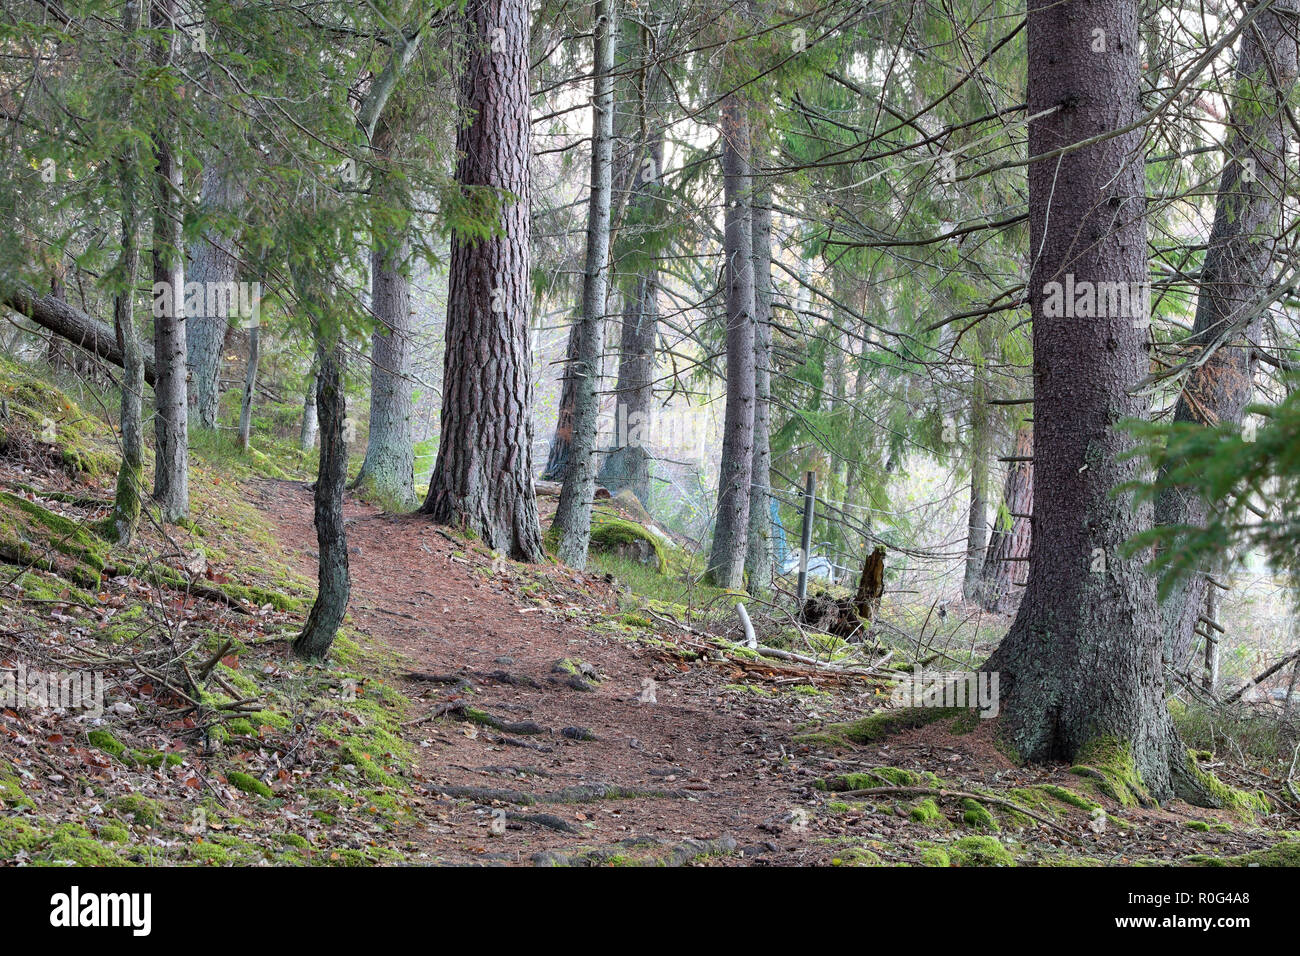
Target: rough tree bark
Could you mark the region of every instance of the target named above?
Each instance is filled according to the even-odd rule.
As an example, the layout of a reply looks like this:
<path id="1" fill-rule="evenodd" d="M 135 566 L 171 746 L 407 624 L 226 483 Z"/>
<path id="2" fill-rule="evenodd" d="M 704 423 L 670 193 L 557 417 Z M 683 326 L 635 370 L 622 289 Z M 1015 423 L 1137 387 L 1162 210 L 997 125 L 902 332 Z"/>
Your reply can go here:
<path id="1" fill-rule="evenodd" d="M 122 459 L 118 474 L 114 504 L 109 524 L 112 535 L 119 544 L 130 544 L 136 532 L 141 510 L 144 455 L 143 419 L 144 361 L 140 335 L 134 319 L 134 290 L 139 261 L 137 240 L 138 188 L 136 168 L 138 147 L 128 143 L 119 162 L 121 189 L 121 246 L 117 280 L 120 286 L 113 303 L 116 344 L 124 368 L 119 409 L 122 449 Z M 127 0 L 123 15 L 123 25 L 128 36 L 133 36 L 142 23 L 142 0 Z M 127 44 L 123 75 L 129 78 L 134 68 L 133 44 Z M 128 94 L 123 109 L 129 114 L 130 98 Z"/>
<path id="2" fill-rule="evenodd" d="M 982 369 L 976 368 L 969 423 L 970 431 L 970 470 L 967 544 L 963 584 L 963 598 L 968 601 L 978 601 L 988 542 L 989 461 L 991 453 L 991 426 Z"/>
<path id="3" fill-rule="evenodd" d="M 218 151 L 211 151 L 206 160 L 199 203 L 200 216 L 211 217 L 212 222 L 191 245 L 188 280 L 203 289 L 231 289 L 238 273 L 239 257 L 235 239 L 225 234 L 222 219 L 244 204 L 245 191 L 226 158 Z M 229 314 L 220 305 L 230 301 L 227 295 L 208 297 L 206 293 L 191 304 L 198 306 L 186 314 L 186 344 L 189 375 L 189 402 L 193 420 L 201 428 L 216 429 L 219 409 L 221 358 L 229 324 Z M 209 310 L 210 303 L 219 306 Z"/>
<path id="4" fill-rule="evenodd" d="M 1235 86 L 1229 101 L 1228 135 L 1213 224 L 1199 283 L 1199 294 L 1190 345 L 1196 351 L 1219 346 L 1189 374 L 1175 409 L 1175 421 L 1208 425 L 1239 424 L 1251 397 L 1266 294 L 1270 287 L 1282 195 L 1288 190 L 1286 162 L 1286 110 L 1297 81 L 1300 22 L 1294 0 L 1285 0 L 1260 14 L 1241 34 L 1235 70 Z M 1209 584 L 1202 573 L 1180 582 L 1162 605 L 1166 659 L 1180 671 L 1187 665 Z M 1156 521 L 1162 525 L 1205 526 L 1208 504 L 1194 494 L 1171 488 L 1156 503 Z"/>
<path id="5" fill-rule="evenodd" d="M 369 426 L 366 454 L 355 484 L 369 489 L 384 501 L 404 510 L 415 503 L 414 471 L 413 405 L 409 372 L 411 335 L 410 284 L 405 264 L 410 255 L 407 237 L 403 235 L 396 246 L 378 241 L 372 253 L 371 306 L 376 323 L 372 338 Z"/>
<path id="6" fill-rule="evenodd" d="M 317 405 L 317 395 L 318 363 L 314 357 L 312 364 L 309 370 L 304 391 L 303 412 L 300 428 L 299 442 L 300 450 L 305 453 L 310 452 L 315 446 L 318 438 L 319 420 Z"/>
<path id="7" fill-rule="evenodd" d="M 1165 704 L 1159 612 L 1143 555 L 1122 556 L 1124 541 L 1151 524 L 1153 509 L 1113 490 L 1143 477 L 1140 462 L 1124 455 L 1134 444 L 1117 424 L 1147 414 L 1147 401 L 1134 392 L 1148 369 L 1142 308 L 1116 308 L 1120 314 L 1095 317 L 1048 305 L 1061 300 L 1055 282 L 1112 282 L 1144 288 L 1147 281 L 1143 133 L 1140 128 L 1031 164 L 1029 171 L 1030 248 L 1034 258 L 1028 288 L 1033 317 L 1035 483 L 1051 494 L 1037 494 L 1029 583 L 1013 627 L 984 668 L 1001 673 L 1001 736 L 1024 761 L 1074 760 L 1098 746 L 1125 750 L 1155 800 L 1195 793 L 1188 759 Z M 1031 0 L 1028 10 L 1030 156 L 1045 154 L 1133 124 L 1141 110 L 1137 0 Z M 1103 31 L 1105 52 L 1096 51 L 1096 31 Z"/>
<path id="8" fill-rule="evenodd" d="M 178 148 L 180 123 L 173 109 L 163 111 L 153 135 L 155 166 L 153 181 L 153 275 L 155 382 L 155 470 L 153 496 L 159 503 L 163 521 L 176 522 L 189 516 L 188 466 L 188 407 L 186 351 L 185 296 L 181 161 Z M 156 67 L 169 69 L 180 53 L 176 0 L 152 0 L 151 28 L 162 32 L 153 49 Z"/>
<path id="9" fill-rule="evenodd" d="M 1016 587 L 1026 584 L 1032 534 L 1033 477 L 1033 431 L 1030 423 L 1022 423 L 1017 430 L 1012 458 L 1021 459 L 1010 462 L 1005 480 L 1002 501 L 1008 523 L 998 522 L 992 532 L 981 575 L 980 602 L 985 609 L 1001 613 L 1009 613 L 1014 609 L 1017 599 Z"/>
<path id="10" fill-rule="evenodd" d="M 727 377 L 723 443 L 720 465 L 717 514 L 706 577 L 716 586 L 742 589 L 747 543 L 753 461 L 755 386 L 755 292 L 753 258 L 753 228 L 750 126 L 743 101 L 735 93 L 725 96 L 720 105 L 725 210 L 724 233 Z"/>
<path id="11" fill-rule="evenodd" d="M 575 395 L 572 442 L 568 465 L 553 522 L 559 533 L 557 556 L 564 563 L 579 570 L 586 566 L 597 465 L 597 437 L 600 406 L 599 384 L 609 280 L 610 217 L 613 186 L 614 60 L 618 27 L 614 0 L 595 0 L 593 34 L 594 53 L 592 153 L 582 305 L 575 360 L 569 374 L 573 378 Z"/>
<path id="12" fill-rule="evenodd" d="M 755 391 L 752 470 L 745 572 L 752 592 L 760 595 L 770 589 L 773 577 L 772 526 L 770 511 L 770 472 L 771 468 L 770 421 L 772 330 L 771 323 L 773 296 L 771 265 L 771 196 L 766 188 L 756 190 L 752 231 L 755 284 L 755 320 L 754 373 Z"/>
<path id="13" fill-rule="evenodd" d="M 350 594 L 349 562 L 343 508 L 346 487 L 348 451 L 345 439 L 346 399 L 343 380 L 344 358 L 339 331 L 322 328 L 323 317 L 316 320 L 317 353 L 316 398 L 321 430 L 321 447 L 316 490 L 314 497 L 314 521 L 318 542 L 318 592 L 302 632 L 294 642 L 293 649 L 298 656 L 309 659 L 325 658 L 344 618 Z"/>
<path id="14" fill-rule="evenodd" d="M 499 234 L 482 240 L 454 233 L 451 245 L 441 434 L 438 456 L 422 510 L 438 522 L 470 528 L 490 547 L 525 561 L 542 561 L 543 553 L 532 475 L 531 385 L 528 330 L 529 162 L 528 8 L 524 0 L 471 0 L 464 14 L 470 45 L 461 85 L 463 104 L 472 120 L 457 133 L 457 181 L 463 186 L 489 186 L 513 194 L 500 208 Z"/>
<path id="15" fill-rule="evenodd" d="M 251 439 L 251 421 L 260 353 L 260 327 L 253 325 L 247 329 L 248 339 L 247 360 L 238 431 L 238 439 L 240 448 L 245 451 L 249 450 Z"/>

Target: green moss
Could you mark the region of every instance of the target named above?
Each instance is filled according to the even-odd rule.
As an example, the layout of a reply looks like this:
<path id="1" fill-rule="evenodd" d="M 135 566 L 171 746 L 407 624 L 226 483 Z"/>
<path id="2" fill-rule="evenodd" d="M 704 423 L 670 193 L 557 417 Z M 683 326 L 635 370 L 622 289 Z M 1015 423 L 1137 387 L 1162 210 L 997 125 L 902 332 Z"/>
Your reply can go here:
<path id="1" fill-rule="evenodd" d="M 1187 857 L 1186 862 L 1206 866 L 1235 867 L 1284 867 L 1291 868 L 1300 867 L 1300 840 L 1287 840 L 1266 848 L 1231 857 L 1216 857 L 1206 854 L 1199 854 Z"/>
<path id="2" fill-rule="evenodd" d="M 904 731 L 928 725 L 937 721 L 956 717 L 963 713 L 963 708 L 908 708 L 884 710 L 852 722 L 827 724 L 821 731 L 860 744 L 875 742 Z"/>
<path id="3" fill-rule="evenodd" d="M 814 781 L 814 785 L 817 789 L 834 792 L 856 791 L 888 786 L 910 787 L 919 786 L 934 786 L 940 781 L 931 773 L 919 773 L 902 768 L 890 767 L 877 767 L 867 771 L 850 773 Z"/>
<path id="4" fill-rule="evenodd" d="M 255 777 L 240 771 L 231 771 L 226 776 L 230 785 L 244 792 L 255 794 L 269 799 L 273 794 L 270 787 Z"/>
<path id="5" fill-rule="evenodd" d="M 11 860 L 20 853 L 26 853 L 31 863 L 58 864 L 71 864 L 81 866 L 118 866 L 126 864 L 115 852 L 103 845 L 81 826 L 74 824 L 62 824 L 47 833 L 27 822 L 16 818 L 0 817 L 0 859 Z"/>
<path id="6" fill-rule="evenodd" d="M 136 825 L 154 827 L 159 826 L 163 820 L 163 808 L 157 801 L 139 794 L 128 794 L 111 799 L 106 807 L 122 819 L 131 819 Z"/>
<path id="7" fill-rule="evenodd" d="M 1253 822 L 1257 815 L 1271 813 L 1272 806 L 1268 796 L 1261 791 L 1251 792 L 1236 789 L 1224 784 L 1215 774 L 1201 769 L 1196 761 L 1195 755 L 1189 752 L 1186 758 L 1186 770 L 1193 780 L 1210 799 L 1212 805 L 1231 811 L 1239 818 L 1247 822 Z"/>
<path id="8" fill-rule="evenodd" d="M 963 812 L 962 818 L 965 825 L 972 828 L 999 831 L 1000 828 L 992 814 L 985 806 L 978 801 L 970 798 L 962 798 L 960 805 Z"/>
<path id="9" fill-rule="evenodd" d="M 1099 809 L 1100 805 L 1084 796 L 1068 788 L 1050 784 L 1045 784 L 1034 787 L 1054 799 L 1069 806 L 1090 812 Z"/>
<path id="10" fill-rule="evenodd" d="M 930 847 L 922 850 L 920 859 L 921 865 L 929 867 L 948 867 L 952 865 L 951 859 L 947 851 L 939 847 Z"/>
<path id="11" fill-rule="evenodd" d="M 21 788 L 19 778 L 0 774 L 0 806 L 11 809 L 24 808 L 31 809 L 35 807 L 35 802 L 28 797 Z"/>
<path id="12" fill-rule="evenodd" d="M 882 862 L 881 857 L 873 851 L 864 847 L 857 847 L 831 859 L 831 866 L 879 866 Z"/>
<path id="13" fill-rule="evenodd" d="M 630 546 L 639 547 L 643 543 L 649 547 L 649 553 L 654 555 L 657 570 L 661 575 L 667 571 L 668 563 L 663 544 L 654 534 L 641 525 L 602 511 L 594 511 L 592 518 L 592 525 L 590 535 L 590 548 L 597 551 L 621 552 Z"/>
<path id="14" fill-rule="evenodd" d="M 90 745 L 114 757 L 122 758 L 128 749 L 107 730 L 91 730 L 87 735 Z"/>
<path id="15" fill-rule="evenodd" d="M 944 815 L 933 798 L 925 798 L 913 806 L 909 812 L 909 816 L 913 821 L 927 825 L 933 825 L 947 821 Z"/>
<path id="16" fill-rule="evenodd" d="M 1013 855 L 993 836 L 968 836 L 955 841 L 949 848 L 949 854 L 953 865 L 965 867 L 976 866 L 1016 866 Z"/>
<path id="17" fill-rule="evenodd" d="M 1130 746 L 1111 736 L 1098 736 L 1083 746 L 1076 755 L 1077 763 L 1070 769 L 1070 773 L 1093 780 L 1100 791 L 1124 807 L 1153 806 L 1154 803 L 1134 765 Z"/>
<path id="18" fill-rule="evenodd" d="M 129 831 L 124 827 L 116 823 L 108 822 L 100 825 L 97 832 L 98 838 L 103 841 L 113 843 L 124 843 L 129 841 Z"/>

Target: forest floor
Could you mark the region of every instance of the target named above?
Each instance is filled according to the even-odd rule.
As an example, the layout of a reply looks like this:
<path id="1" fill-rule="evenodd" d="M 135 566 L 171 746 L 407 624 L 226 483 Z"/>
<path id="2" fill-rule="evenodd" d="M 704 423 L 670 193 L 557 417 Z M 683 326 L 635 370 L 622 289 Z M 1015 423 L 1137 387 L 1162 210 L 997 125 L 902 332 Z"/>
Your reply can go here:
<path id="1" fill-rule="evenodd" d="M 60 394 L 0 363 L 0 398 L 0 673 L 97 671 L 106 682 L 103 714 L 0 700 L 0 864 L 352 865 L 391 864 L 1012 865 L 1236 864 L 1298 862 L 1297 818 L 1274 779 L 1202 753 L 1203 766 L 1274 799 L 1270 811 L 1140 807 L 1120 765 L 1016 767 L 995 746 L 992 724 L 965 712 L 888 709 L 891 670 L 855 676 L 763 657 L 735 643 L 734 624 L 691 622 L 606 575 L 502 561 L 476 542 L 415 515 L 392 515 L 350 497 L 346 511 L 353 580 L 350 618 L 327 665 L 298 662 L 288 648 L 311 603 L 316 562 L 311 493 L 299 476 L 310 464 L 199 448 L 193 465 L 193 526 L 163 529 L 147 520 L 132 548 L 111 547 L 97 535 L 111 502 L 114 458 L 107 432 Z M 53 418 L 58 433 L 32 427 Z"/>

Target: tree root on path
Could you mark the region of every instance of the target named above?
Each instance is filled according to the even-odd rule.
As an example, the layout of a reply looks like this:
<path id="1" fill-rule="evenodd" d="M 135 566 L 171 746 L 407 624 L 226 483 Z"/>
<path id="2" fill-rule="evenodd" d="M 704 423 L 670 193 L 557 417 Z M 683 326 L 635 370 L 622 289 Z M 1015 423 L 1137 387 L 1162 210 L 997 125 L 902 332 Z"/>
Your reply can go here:
<path id="1" fill-rule="evenodd" d="M 624 841 L 613 846 L 567 853 L 555 851 L 543 851 L 533 855 L 530 861 L 539 866 L 600 866 L 615 858 L 632 865 L 679 867 L 706 856 L 727 855 L 737 852 L 739 848 L 736 840 L 730 834 L 714 840 L 700 840 L 688 839 L 672 846 L 663 855 L 631 856 L 629 852 L 660 846 L 653 840 L 636 840 Z"/>
<path id="2" fill-rule="evenodd" d="M 1001 807 L 1022 814 L 1051 828 L 1072 842 L 1077 842 L 1077 837 L 1071 832 L 1052 821 L 1027 808 L 1008 800 L 977 793 L 937 788 L 902 786 L 884 786 L 873 788 L 837 792 L 836 798 L 882 796 L 928 796 L 944 799 L 969 799 L 985 804 Z"/>
<path id="3" fill-rule="evenodd" d="M 508 789 L 430 784 L 425 789 L 456 798 L 473 800 L 483 803 L 499 802 L 527 806 L 539 804 L 576 804 L 607 800 L 651 799 L 687 799 L 693 795 L 683 790 L 661 790 L 625 787 L 607 782 L 567 787 L 550 793 L 534 794 Z"/>

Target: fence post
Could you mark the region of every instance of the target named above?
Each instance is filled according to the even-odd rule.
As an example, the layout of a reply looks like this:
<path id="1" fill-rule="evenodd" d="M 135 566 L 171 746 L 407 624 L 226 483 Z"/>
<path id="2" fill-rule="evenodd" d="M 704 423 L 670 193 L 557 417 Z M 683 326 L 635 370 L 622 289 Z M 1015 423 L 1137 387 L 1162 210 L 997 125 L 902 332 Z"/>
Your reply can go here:
<path id="1" fill-rule="evenodd" d="M 804 510 L 798 579 L 798 602 L 801 607 L 805 601 L 807 592 L 808 564 L 809 556 L 812 540 L 816 483 L 816 477 L 814 471 L 807 471 L 806 476 L 806 485 L 804 497 Z"/>

